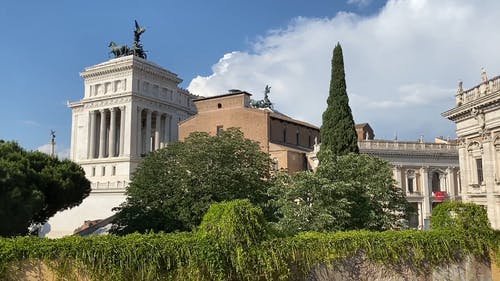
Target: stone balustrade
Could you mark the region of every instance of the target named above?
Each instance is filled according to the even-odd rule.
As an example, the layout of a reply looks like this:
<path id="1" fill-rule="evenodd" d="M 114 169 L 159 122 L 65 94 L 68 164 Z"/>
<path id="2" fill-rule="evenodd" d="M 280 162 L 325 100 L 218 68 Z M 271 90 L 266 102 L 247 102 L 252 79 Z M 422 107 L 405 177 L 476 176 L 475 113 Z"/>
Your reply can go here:
<path id="1" fill-rule="evenodd" d="M 468 103 L 478 98 L 488 94 L 500 91 L 500 75 L 493 78 L 483 82 L 480 84 L 468 90 L 464 91 L 462 90 L 460 85 L 456 95 L 457 99 L 457 107 L 463 104 Z"/>
<path id="2" fill-rule="evenodd" d="M 455 152 L 459 149 L 456 144 L 433 143 L 417 142 L 394 141 L 382 140 L 364 140 L 362 141 L 358 141 L 358 146 L 360 150 L 369 149 L 386 149 L 393 150 L 416 151 L 425 151 L 434 150 Z"/>

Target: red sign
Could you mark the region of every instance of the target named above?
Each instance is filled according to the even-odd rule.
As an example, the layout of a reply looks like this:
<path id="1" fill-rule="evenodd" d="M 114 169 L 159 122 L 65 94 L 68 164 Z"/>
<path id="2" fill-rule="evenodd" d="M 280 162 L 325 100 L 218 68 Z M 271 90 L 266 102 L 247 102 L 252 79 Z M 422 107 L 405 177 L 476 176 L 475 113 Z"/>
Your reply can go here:
<path id="1" fill-rule="evenodd" d="M 446 192 L 442 191 L 435 191 L 434 194 L 435 200 L 444 201 L 446 198 Z"/>

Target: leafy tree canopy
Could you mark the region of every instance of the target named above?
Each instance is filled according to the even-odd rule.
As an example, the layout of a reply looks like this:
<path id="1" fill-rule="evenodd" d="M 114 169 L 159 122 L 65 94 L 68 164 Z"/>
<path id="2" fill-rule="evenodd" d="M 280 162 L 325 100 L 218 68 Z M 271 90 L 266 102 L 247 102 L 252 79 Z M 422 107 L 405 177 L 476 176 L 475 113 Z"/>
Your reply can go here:
<path id="1" fill-rule="evenodd" d="M 119 207 L 119 211 L 113 231 L 117 233 L 144 232 L 149 230 L 170 232 L 191 230 L 198 226 L 204 214 L 212 203 L 230 200 L 247 198 L 253 203 L 263 207 L 267 201 L 267 191 L 269 184 L 269 170 L 270 160 L 268 155 L 261 151 L 258 143 L 244 138 L 243 133 L 237 129 L 231 128 L 215 136 L 198 132 L 192 134 L 182 142 L 169 144 L 166 148 L 158 150 L 149 154 L 138 168 L 128 189 L 126 202 Z"/>
<path id="2" fill-rule="evenodd" d="M 45 222 L 58 211 L 77 206 L 90 194 L 90 183 L 85 177 L 83 169 L 75 163 L 69 160 L 60 160 L 36 151 L 27 151 L 14 142 L 7 142 L 0 140 L 0 222 L 0 236 L 7 236 L 22 235 L 27 233 L 29 225 Z"/>
<path id="3" fill-rule="evenodd" d="M 349 154 L 344 156 L 334 157 L 327 155 L 315 174 L 311 172 L 303 172 L 292 175 L 281 174 L 278 178 L 275 186 L 271 191 L 272 203 L 277 209 L 278 220 L 277 227 L 285 233 L 292 234 L 303 231 L 333 231 L 358 229 L 383 230 L 395 227 L 411 212 L 410 207 L 401 189 L 397 188 L 393 179 L 390 164 L 384 160 L 364 154 Z"/>
<path id="4" fill-rule="evenodd" d="M 338 43 L 333 50 L 331 77 L 329 95 L 327 101 L 327 107 L 322 116 L 321 137 L 321 150 L 318 155 L 320 163 L 324 157 L 323 151 L 330 150 L 335 155 L 344 155 L 350 153 L 358 153 L 359 151 L 357 144 L 357 134 L 355 129 L 355 125 L 349 103 L 346 87 L 345 75 L 342 48 Z"/>

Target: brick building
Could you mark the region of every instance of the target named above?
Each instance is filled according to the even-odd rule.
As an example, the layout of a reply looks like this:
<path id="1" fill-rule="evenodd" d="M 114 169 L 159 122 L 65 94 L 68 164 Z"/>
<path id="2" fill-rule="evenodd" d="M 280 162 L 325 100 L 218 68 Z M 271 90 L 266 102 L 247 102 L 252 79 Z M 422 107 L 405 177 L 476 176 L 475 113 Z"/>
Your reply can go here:
<path id="1" fill-rule="evenodd" d="M 244 134 L 246 138 L 259 142 L 261 149 L 269 154 L 275 163 L 275 169 L 286 169 L 289 173 L 309 169 L 306 153 L 311 152 L 315 143 L 319 141 L 319 128 L 311 124 L 291 118 L 270 108 L 256 108 L 251 105 L 251 94 L 245 91 L 231 90 L 228 94 L 194 100 L 198 112 L 197 114 L 179 123 L 179 141 L 184 140 L 190 133 L 198 131 L 205 132 L 215 136 L 218 131 L 232 127 L 239 128 Z"/>

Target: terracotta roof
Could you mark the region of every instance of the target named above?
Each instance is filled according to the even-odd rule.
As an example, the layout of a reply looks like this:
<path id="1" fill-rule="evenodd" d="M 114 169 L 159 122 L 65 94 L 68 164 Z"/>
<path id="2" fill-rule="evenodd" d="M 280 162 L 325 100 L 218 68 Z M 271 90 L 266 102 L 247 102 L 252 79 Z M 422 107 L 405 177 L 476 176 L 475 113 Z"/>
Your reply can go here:
<path id="1" fill-rule="evenodd" d="M 294 123 L 308 127 L 319 130 L 320 128 L 316 126 L 309 123 L 292 118 L 284 114 L 271 110 L 270 112 L 270 116 L 279 119 L 289 122 Z"/>
<path id="2" fill-rule="evenodd" d="M 252 94 L 249 93 L 245 91 L 239 91 L 239 89 L 236 93 L 236 91 L 224 94 L 208 97 L 201 97 L 201 96 L 197 99 L 194 100 L 194 102 L 202 101 L 211 99 L 224 97 L 237 95 L 244 94 L 251 96 Z"/>

